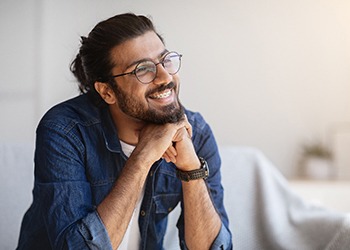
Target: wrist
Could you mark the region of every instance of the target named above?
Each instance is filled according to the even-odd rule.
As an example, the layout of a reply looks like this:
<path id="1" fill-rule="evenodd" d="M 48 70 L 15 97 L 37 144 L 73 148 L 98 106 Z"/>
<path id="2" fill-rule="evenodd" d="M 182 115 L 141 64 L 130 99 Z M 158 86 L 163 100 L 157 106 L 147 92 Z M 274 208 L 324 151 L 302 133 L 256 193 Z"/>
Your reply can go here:
<path id="1" fill-rule="evenodd" d="M 176 164 L 177 169 L 181 170 L 182 171 L 190 171 L 198 169 L 201 167 L 201 163 L 200 159 L 196 156 L 193 160 L 187 160 L 186 163 L 187 164 L 181 163 L 177 161 Z"/>
<path id="2" fill-rule="evenodd" d="M 151 158 L 149 154 L 145 154 L 143 151 L 135 152 L 135 149 L 132 154 L 130 156 L 127 161 L 132 163 L 133 165 L 138 166 L 145 169 L 145 170 L 149 170 L 156 160 L 153 158 Z"/>

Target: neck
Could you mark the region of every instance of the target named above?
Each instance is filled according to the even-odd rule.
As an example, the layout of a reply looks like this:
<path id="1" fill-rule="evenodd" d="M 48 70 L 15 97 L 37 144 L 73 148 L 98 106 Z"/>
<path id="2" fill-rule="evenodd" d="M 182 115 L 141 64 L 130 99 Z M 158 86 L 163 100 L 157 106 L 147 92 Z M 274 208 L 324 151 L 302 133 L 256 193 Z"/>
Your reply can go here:
<path id="1" fill-rule="evenodd" d="M 113 105 L 110 105 L 110 110 L 113 121 L 117 129 L 119 139 L 128 144 L 133 145 L 137 145 L 140 131 L 145 126 L 144 122 L 129 116 L 122 112 Z"/>

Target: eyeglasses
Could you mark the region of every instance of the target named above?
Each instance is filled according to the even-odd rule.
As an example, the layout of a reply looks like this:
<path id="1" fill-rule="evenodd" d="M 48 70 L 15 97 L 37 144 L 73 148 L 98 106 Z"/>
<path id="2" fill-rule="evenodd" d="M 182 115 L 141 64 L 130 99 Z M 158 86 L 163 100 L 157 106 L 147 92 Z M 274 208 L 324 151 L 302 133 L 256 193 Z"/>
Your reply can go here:
<path id="1" fill-rule="evenodd" d="M 142 61 L 138 63 L 133 71 L 125 73 L 112 76 L 112 78 L 114 78 L 126 75 L 131 75 L 131 74 L 135 75 L 138 80 L 142 83 L 147 84 L 151 82 L 156 78 L 157 74 L 157 64 L 161 64 L 166 71 L 171 75 L 172 75 L 176 74 L 179 70 L 181 66 L 181 61 L 182 55 L 181 55 L 176 52 L 172 51 L 173 52 L 167 52 L 163 57 L 158 63 L 154 63 L 154 62 L 149 60 L 145 61 Z"/>

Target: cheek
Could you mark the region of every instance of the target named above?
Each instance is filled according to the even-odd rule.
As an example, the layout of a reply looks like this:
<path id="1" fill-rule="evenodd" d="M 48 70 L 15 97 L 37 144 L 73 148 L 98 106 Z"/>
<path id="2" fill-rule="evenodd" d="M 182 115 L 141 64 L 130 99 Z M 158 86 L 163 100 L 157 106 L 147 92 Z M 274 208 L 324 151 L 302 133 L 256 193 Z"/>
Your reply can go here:
<path id="1" fill-rule="evenodd" d="M 129 98 L 135 101 L 135 102 L 142 103 L 147 103 L 147 88 L 148 87 L 140 86 L 136 88 L 131 88 L 128 93 L 129 93 Z"/>
<path id="2" fill-rule="evenodd" d="M 147 85 L 142 84 L 138 82 L 130 81 L 127 82 L 123 83 L 124 84 L 119 87 L 123 92 L 124 93 L 131 98 L 134 99 L 144 98 L 147 90 Z"/>
<path id="3" fill-rule="evenodd" d="M 141 98 L 145 99 L 143 98 L 147 98 L 147 84 L 145 87 L 144 85 L 137 88 L 134 88 L 132 92 L 132 94 L 136 97 Z M 141 85 L 140 83 L 137 84 Z"/>

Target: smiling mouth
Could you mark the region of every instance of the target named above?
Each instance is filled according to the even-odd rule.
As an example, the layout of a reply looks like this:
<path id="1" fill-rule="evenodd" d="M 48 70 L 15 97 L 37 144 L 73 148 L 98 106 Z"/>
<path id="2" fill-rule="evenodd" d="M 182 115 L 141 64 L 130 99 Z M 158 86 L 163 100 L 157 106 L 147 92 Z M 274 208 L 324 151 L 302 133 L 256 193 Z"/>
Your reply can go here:
<path id="1" fill-rule="evenodd" d="M 168 89 L 164 90 L 165 91 L 155 93 L 149 96 L 152 99 L 163 99 L 169 97 L 172 93 L 172 89 Z"/>

